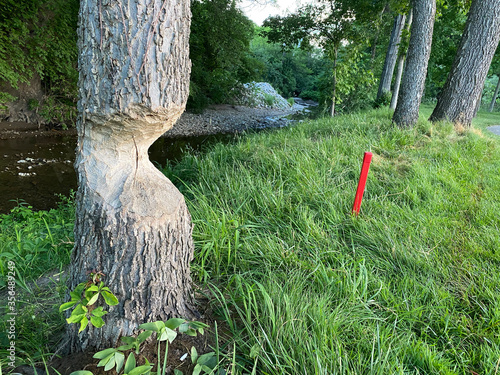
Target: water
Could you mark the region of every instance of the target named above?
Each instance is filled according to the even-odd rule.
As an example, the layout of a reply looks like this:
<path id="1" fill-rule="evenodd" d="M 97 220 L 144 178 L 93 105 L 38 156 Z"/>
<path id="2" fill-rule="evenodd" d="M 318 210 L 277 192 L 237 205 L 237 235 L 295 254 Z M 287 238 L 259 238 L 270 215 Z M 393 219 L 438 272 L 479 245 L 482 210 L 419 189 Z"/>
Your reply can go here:
<path id="1" fill-rule="evenodd" d="M 45 210 L 56 207 L 60 194 L 67 196 L 72 189 L 76 191 L 77 185 L 76 176 L 73 165 L 75 158 L 76 136 L 61 135 L 46 137 L 28 136 L 18 139 L 0 140 L 0 213 L 7 213 L 20 202 L 24 201 L 37 210 Z M 233 135 L 212 135 L 171 139 L 167 138 L 160 138 L 150 147 L 149 154 L 152 161 L 164 166 L 167 160 L 174 161 L 179 160 L 187 150 L 200 151 L 205 147 L 216 142 L 227 142 L 236 137 Z"/>

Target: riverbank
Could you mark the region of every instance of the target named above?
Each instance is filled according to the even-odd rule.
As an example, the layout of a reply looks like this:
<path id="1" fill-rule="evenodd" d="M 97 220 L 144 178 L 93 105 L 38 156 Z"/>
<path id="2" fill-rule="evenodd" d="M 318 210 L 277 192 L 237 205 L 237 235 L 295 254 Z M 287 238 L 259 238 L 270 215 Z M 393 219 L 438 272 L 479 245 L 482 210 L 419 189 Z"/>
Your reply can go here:
<path id="1" fill-rule="evenodd" d="M 259 129 L 273 127 L 285 127 L 290 121 L 285 117 L 305 109 L 306 105 L 296 105 L 289 110 L 282 110 L 266 108 L 254 108 L 242 106 L 224 105 L 215 105 L 208 108 L 201 114 L 197 114 L 185 112 L 177 122 L 174 127 L 164 134 L 164 137 L 171 138 L 187 137 L 220 134 L 239 133 L 251 129 Z M 72 128 L 68 129 L 52 128 L 35 124 L 22 122 L 0 122 L 0 139 L 16 139 L 28 137 L 51 137 L 65 135 L 76 135 L 76 129 Z"/>

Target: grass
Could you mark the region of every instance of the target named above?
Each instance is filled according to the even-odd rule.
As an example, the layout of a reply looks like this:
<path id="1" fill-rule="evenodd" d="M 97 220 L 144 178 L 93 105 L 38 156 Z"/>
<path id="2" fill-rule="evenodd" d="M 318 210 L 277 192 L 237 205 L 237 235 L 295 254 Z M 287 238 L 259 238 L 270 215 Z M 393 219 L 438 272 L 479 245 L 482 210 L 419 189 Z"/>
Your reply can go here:
<path id="1" fill-rule="evenodd" d="M 481 129 L 500 122 L 500 115 L 482 115 L 471 131 L 457 131 L 448 123 L 430 124 L 426 107 L 415 129 L 401 130 L 391 124 L 389 111 L 381 110 L 302 123 L 290 128 L 247 135 L 231 145 L 218 144 L 202 155 L 189 155 L 177 164 L 166 167 L 165 172 L 186 196 L 194 222 L 195 258 L 192 266 L 193 280 L 211 293 L 214 311 L 226 322 L 230 340 L 226 349 L 232 358 L 234 373 L 295 374 L 500 374 L 500 142 Z M 364 150 L 375 153 L 359 218 L 350 215 Z M 27 229 L 22 238 L 40 238 L 48 244 L 60 244 L 69 231 L 51 231 L 53 240 L 38 219 L 37 232 Z M 1 238 L 11 238 L 1 250 L 16 248 L 15 225 L 9 216 L 0 218 Z M 60 268 L 68 261 L 66 248 L 61 245 L 51 261 L 54 268 Z M 45 263 L 46 252 L 38 251 L 32 265 Z M 53 212 L 56 217 L 64 217 L 71 204 Z M 37 278 L 39 272 L 27 271 L 26 282 Z M 56 317 L 46 322 L 55 325 Z M 54 221 L 46 219 L 49 229 Z M 44 342 L 38 337 L 35 344 Z"/>
<path id="2" fill-rule="evenodd" d="M 65 291 L 65 283 L 61 275 L 70 258 L 70 254 L 73 244 L 74 208 L 71 199 L 64 199 L 58 209 L 34 212 L 27 204 L 21 204 L 12 210 L 9 215 L 0 215 L 0 297 L 2 314 L 0 318 L 0 366 L 7 367 L 7 352 L 12 338 L 7 336 L 8 318 L 7 301 L 10 296 L 7 291 L 6 284 L 10 261 L 15 263 L 15 276 L 16 322 L 16 335 L 15 339 L 18 362 L 31 364 L 41 360 L 54 349 L 59 339 L 57 333 L 61 331 L 65 322 L 58 310 L 58 306 L 61 302 Z"/>
<path id="3" fill-rule="evenodd" d="M 219 145 L 203 156 L 189 156 L 166 173 L 183 187 L 195 224 L 196 259 L 193 269 L 197 281 L 211 284 L 220 313 L 227 321 L 239 352 L 239 372 L 251 372 L 255 363 L 260 373 L 277 374 L 397 374 L 402 373 L 463 374 L 468 373 L 497 374 L 500 357 L 500 218 L 500 151 L 498 141 L 477 129 L 458 133 L 447 123 L 432 125 L 422 118 L 414 130 L 400 130 L 392 125 L 388 111 L 382 110 L 301 124 L 288 129 L 251 135 L 232 146 Z M 360 217 L 351 217 L 350 212 L 363 153 L 369 150 L 375 153 Z"/>

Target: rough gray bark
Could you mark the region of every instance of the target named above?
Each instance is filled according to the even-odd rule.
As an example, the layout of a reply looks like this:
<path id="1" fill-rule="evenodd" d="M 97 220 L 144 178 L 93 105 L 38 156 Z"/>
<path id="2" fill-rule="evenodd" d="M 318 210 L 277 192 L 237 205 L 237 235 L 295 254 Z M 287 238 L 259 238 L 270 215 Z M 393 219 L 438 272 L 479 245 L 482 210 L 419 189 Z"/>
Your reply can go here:
<path id="1" fill-rule="evenodd" d="M 472 3 L 458 50 L 452 68 L 438 100 L 437 104 L 430 118 L 431 121 L 448 120 L 469 127 L 476 113 L 485 81 L 491 62 L 500 39 L 500 0 L 477 0 Z"/>
<path id="2" fill-rule="evenodd" d="M 499 76 L 496 87 L 492 100 L 489 107 L 489 112 L 493 112 L 496 101 L 500 88 L 500 76 Z"/>
<path id="3" fill-rule="evenodd" d="M 390 110 L 395 110 L 399 93 L 402 75 L 403 73 L 404 64 L 406 57 L 406 51 L 401 51 L 401 48 L 399 51 L 398 63 L 396 73 L 395 81 L 392 94 L 390 106 Z M 406 28 L 409 32 L 412 22 L 412 12 L 410 9 L 409 15 L 406 24 Z"/>
<path id="4" fill-rule="evenodd" d="M 82 0 L 80 8 L 80 23 L 78 32 L 79 60 L 78 146 L 75 165 L 79 182 L 75 231 L 75 243 L 70 270 L 69 289 L 73 290 L 76 285 L 87 280 L 89 270 L 105 273 L 103 280 L 120 301 L 105 317 L 106 325 L 98 330 L 91 326 L 78 336 L 76 325 L 69 325 L 68 332 L 70 353 L 92 347 L 98 349 L 115 345 L 120 336 L 133 334 L 139 324 L 173 316 L 193 317 L 191 284 L 189 265 L 193 255 L 190 217 L 183 196 L 165 176 L 149 161 L 147 150 L 154 141 L 172 126 L 184 110 L 188 94 L 190 63 L 188 55 L 190 19 L 189 0 Z"/>
<path id="5" fill-rule="evenodd" d="M 414 126 L 418 120 L 418 113 L 423 93 L 429 57 L 431 49 L 433 29 L 436 9 L 436 0 L 412 0 L 412 4 L 413 20 L 411 28 L 411 32 L 406 65 L 403 76 L 397 105 L 393 117 L 393 121 L 399 126 Z"/>
<path id="6" fill-rule="evenodd" d="M 395 18 L 394 24 L 392 30 L 384 64 L 379 85 L 377 96 L 376 100 L 378 101 L 382 96 L 390 91 L 393 74 L 396 63 L 398 56 L 398 49 L 401 39 L 402 32 L 405 24 L 405 15 L 398 14 Z"/>

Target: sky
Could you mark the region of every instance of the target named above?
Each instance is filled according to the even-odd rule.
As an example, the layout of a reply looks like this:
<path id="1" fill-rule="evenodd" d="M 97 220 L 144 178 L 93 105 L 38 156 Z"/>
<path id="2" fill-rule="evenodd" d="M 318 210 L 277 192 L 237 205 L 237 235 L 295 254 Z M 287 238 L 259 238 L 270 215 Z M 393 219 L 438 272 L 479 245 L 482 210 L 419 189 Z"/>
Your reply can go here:
<path id="1" fill-rule="evenodd" d="M 274 5 L 260 5 L 257 3 L 262 3 L 266 0 L 242 0 L 240 7 L 243 11 L 247 17 L 248 17 L 258 25 L 261 26 L 263 21 L 270 16 L 283 15 L 287 14 L 287 11 L 292 12 L 296 10 L 299 5 L 308 2 L 305 0 L 276 0 Z"/>

